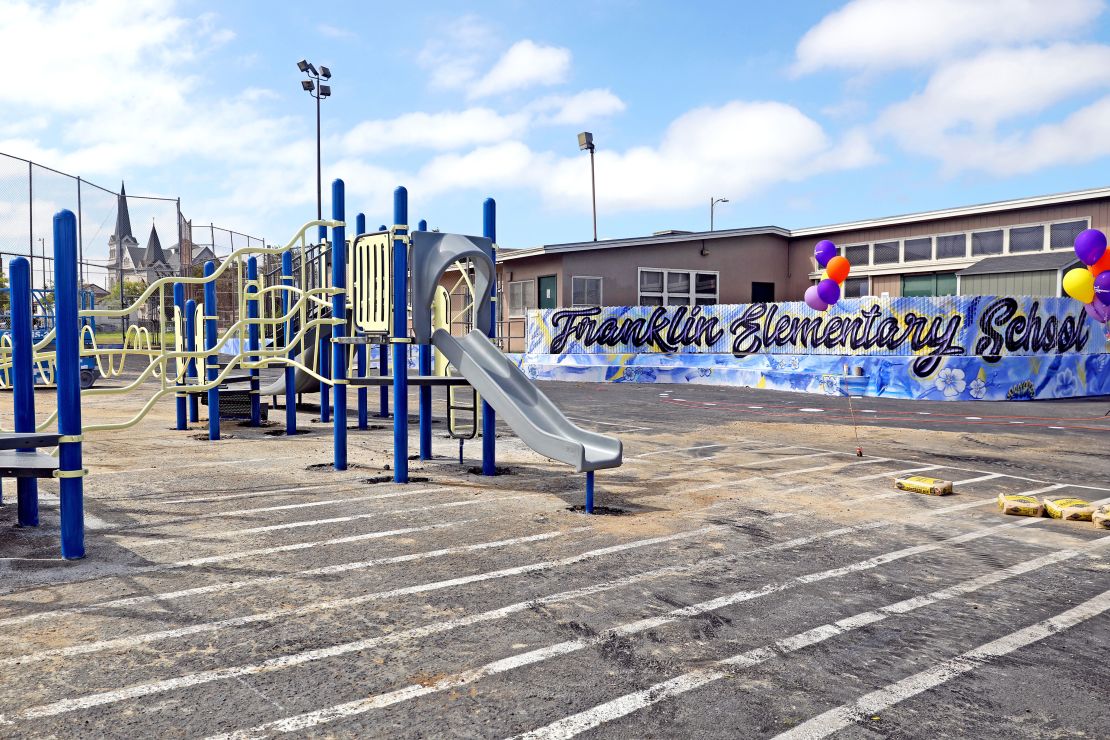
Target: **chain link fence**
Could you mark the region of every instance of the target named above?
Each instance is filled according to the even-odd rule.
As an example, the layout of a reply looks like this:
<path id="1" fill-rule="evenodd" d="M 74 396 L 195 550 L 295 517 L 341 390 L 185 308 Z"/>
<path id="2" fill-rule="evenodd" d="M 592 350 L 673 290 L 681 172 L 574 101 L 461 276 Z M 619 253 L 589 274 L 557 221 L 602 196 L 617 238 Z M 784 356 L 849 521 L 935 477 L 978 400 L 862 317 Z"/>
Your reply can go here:
<path id="1" fill-rule="evenodd" d="M 181 214 L 180 199 L 125 194 L 122 182 L 119 192 L 20 158 L 0 153 L 0 329 L 9 328 L 7 279 L 11 260 L 17 256 L 30 259 L 33 289 L 47 296 L 53 285 L 53 215 L 63 207 L 77 214 L 79 274 L 86 301 L 93 300 L 98 307 L 116 308 L 128 304 L 150 283 L 163 276 L 199 276 L 207 259 L 219 261 L 236 249 L 247 246 L 265 246 L 265 240 L 212 224 L 196 225 Z M 142 307 L 129 321 L 150 325 L 156 318 L 154 305 Z M 98 327 L 108 331 L 124 329 L 123 323 L 106 321 Z M 188 296 L 201 301 L 200 290 L 188 291 Z M 221 302 L 233 309 L 231 298 Z M 46 306 L 36 306 L 36 311 L 44 311 Z"/>

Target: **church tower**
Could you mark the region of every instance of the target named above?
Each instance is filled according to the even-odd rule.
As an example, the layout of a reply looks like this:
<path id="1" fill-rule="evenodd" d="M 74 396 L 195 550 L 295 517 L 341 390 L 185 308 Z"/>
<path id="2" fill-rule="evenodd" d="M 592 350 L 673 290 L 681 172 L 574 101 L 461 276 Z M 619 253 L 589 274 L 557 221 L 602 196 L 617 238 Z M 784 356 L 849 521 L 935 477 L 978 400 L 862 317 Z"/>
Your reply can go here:
<path id="1" fill-rule="evenodd" d="M 122 267 L 126 272 L 129 268 L 124 255 L 131 255 L 130 249 L 138 249 L 138 240 L 133 236 L 124 183 L 122 181 L 117 206 L 117 217 L 114 231 L 109 237 L 109 265 L 112 269 L 108 282 L 113 283 L 119 279 L 119 271 Z"/>

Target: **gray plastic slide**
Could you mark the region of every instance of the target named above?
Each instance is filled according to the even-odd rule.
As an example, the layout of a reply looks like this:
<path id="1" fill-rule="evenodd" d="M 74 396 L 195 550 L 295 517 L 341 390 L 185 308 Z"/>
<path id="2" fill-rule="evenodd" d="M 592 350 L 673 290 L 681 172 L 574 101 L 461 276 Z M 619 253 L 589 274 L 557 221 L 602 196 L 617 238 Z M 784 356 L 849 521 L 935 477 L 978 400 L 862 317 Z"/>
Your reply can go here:
<path id="1" fill-rule="evenodd" d="M 432 334 L 432 342 L 525 443 L 541 455 L 575 467 L 578 473 L 618 467 L 622 462 L 622 444 L 619 439 L 581 429 L 566 418 L 558 408 L 534 385 L 530 379 L 481 332 L 476 330 L 463 337 L 456 337 L 441 328 Z"/>
<path id="2" fill-rule="evenodd" d="M 294 368 L 294 394 L 311 393 L 319 390 L 319 381 L 299 368 Z M 285 384 L 285 374 L 284 372 L 273 382 L 260 390 L 260 396 L 282 396 L 286 393 Z M 310 368 L 314 365 L 318 341 L 308 342 L 305 349 L 300 356 L 299 361 Z M 320 326 L 320 335 L 324 340 L 330 342 L 331 326 Z"/>

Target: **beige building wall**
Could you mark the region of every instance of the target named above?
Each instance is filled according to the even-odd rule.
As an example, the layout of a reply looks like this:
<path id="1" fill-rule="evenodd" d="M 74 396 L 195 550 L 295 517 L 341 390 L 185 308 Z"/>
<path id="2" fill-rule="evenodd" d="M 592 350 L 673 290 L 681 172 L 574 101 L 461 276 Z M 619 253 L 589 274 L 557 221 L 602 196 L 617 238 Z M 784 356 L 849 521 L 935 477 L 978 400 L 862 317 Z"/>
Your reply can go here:
<path id="1" fill-rule="evenodd" d="M 1060 290 L 1060 279 L 1056 270 L 1000 274 L 967 275 L 960 278 L 960 295 L 1029 296 L 1057 296 Z"/>
<path id="2" fill-rule="evenodd" d="M 901 275 L 885 275 L 883 276 L 872 276 L 870 293 L 875 296 L 880 296 L 885 292 L 891 297 L 901 297 Z"/>

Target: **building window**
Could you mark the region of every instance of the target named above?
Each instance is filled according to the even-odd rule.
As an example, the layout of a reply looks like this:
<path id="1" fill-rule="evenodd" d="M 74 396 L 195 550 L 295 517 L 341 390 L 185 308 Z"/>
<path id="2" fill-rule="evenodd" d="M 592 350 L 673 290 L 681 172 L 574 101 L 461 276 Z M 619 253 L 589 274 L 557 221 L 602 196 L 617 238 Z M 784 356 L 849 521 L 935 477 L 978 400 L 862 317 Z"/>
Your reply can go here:
<path id="1" fill-rule="evenodd" d="M 843 298 L 857 298 L 865 296 L 869 294 L 869 280 L 866 276 L 865 277 L 849 278 L 845 280 L 842 287 Z"/>
<path id="2" fill-rule="evenodd" d="M 989 231 L 972 233 L 972 256 L 981 256 L 1002 254 L 1003 248 L 1003 233 L 1000 229 L 995 231 Z"/>
<path id="3" fill-rule="evenodd" d="M 712 305 L 718 303 L 719 289 L 719 273 L 683 270 L 665 270 L 646 268 L 639 268 L 639 304 L 643 306 Z"/>
<path id="4" fill-rule="evenodd" d="M 1084 220 L 1051 224 L 1050 229 L 1050 249 L 1069 249 L 1073 248 L 1075 239 L 1080 233 L 1088 228 L 1088 222 Z"/>
<path id="5" fill-rule="evenodd" d="M 1044 228 L 1041 224 L 1036 226 L 1010 228 L 1010 253 L 1017 253 L 1041 251 L 1044 247 Z"/>
<path id="6" fill-rule="evenodd" d="M 535 287 L 535 281 L 528 280 L 508 283 L 509 297 L 509 318 L 525 317 L 527 310 L 536 308 Z"/>
<path id="7" fill-rule="evenodd" d="M 904 243 L 904 261 L 908 262 L 917 261 L 932 260 L 932 237 L 922 238 L 906 239 Z"/>
<path id="8" fill-rule="evenodd" d="M 590 276 L 572 276 L 572 307 L 602 306 L 602 278 Z"/>
<path id="9" fill-rule="evenodd" d="M 900 261 L 900 253 L 899 244 L 896 240 L 892 242 L 880 242 L 874 244 L 874 265 L 895 264 Z"/>
<path id="10" fill-rule="evenodd" d="M 869 244 L 846 246 L 844 250 L 844 255 L 853 266 L 862 266 L 870 264 Z"/>
<path id="11" fill-rule="evenodd" d="M 967 254 L 967 238 L 965 234 L 937 236 L 936 240 L 936 255 L 937 259 L 955 258 L 966 258 Z"/>

